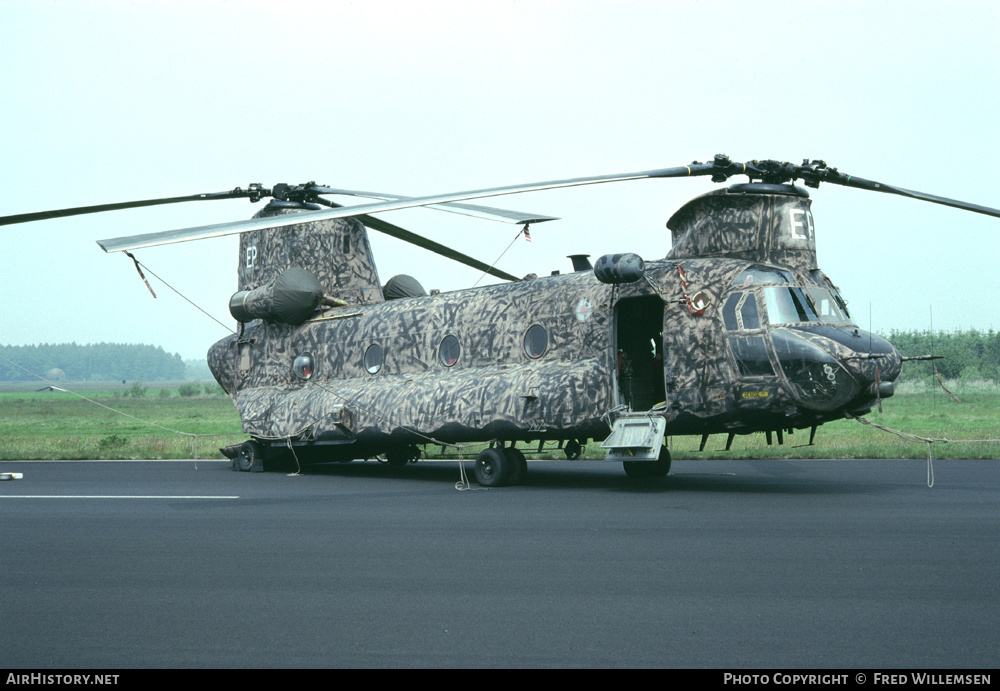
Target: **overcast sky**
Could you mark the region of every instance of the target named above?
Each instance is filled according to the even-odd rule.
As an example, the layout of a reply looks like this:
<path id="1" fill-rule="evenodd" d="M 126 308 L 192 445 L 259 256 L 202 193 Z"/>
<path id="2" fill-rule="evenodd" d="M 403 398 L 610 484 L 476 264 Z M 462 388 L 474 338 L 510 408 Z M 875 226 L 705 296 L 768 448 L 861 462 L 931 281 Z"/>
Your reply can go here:
<path id="1" fill-rule="evenodd" d="M 252 183 L 305 182 L 410 195 L 675 166 L 725 153 L 737 160 L 821 158 L 847 173 L 934 194 L 1000 208 L 995 170 L 1000 152 L 997 111 L 1000 76 L 1000 4 L 993 2 L 838 2 L 496 1 L 154 2 L 3 0 L 0 4 L 0 51 L 5 69 L 0 97 L 3 145 L 0 215 L 145 198 L 222 191 Z M 122 342 L 155 344 L 194 359 L 228 332 L 152 279 L 159 298 L 153 300 L 126 256 L 101 252 L 97 239 L 247 218 L 262 206 L 236 200 L 160 207 L 1 227 L 2 344 Z M 840 286 L 861 326 L 877 329 L 973 328 L 1000 329 L 1000 219 L 885 195 L 825 185 L 812 193 L 821 268 Z M 570 270 L 567 254 L 633 251 L 648 259 L 662 258 L 670 247 L 665 221 L 686 200 L 718 187 L 706 178 L 619 183 L 498 198 L 484 203 L 561 217 L 532 229 L 532 242 L 517 241 L 498 264 L 514 275 Z M 237 239 L 225 238 L 138 251 L 138 259 L 204 309 L 231 325 L 226 303 L 236 288 Z M 385 219 L 491 263 L 505 250 L 519 228 L 426 210 L 385 213 Z M 372 232 L 372 243 L 381 279 L 411 273 L 428 288 L 451 290 L 472 286 L 480 273 Z"/>

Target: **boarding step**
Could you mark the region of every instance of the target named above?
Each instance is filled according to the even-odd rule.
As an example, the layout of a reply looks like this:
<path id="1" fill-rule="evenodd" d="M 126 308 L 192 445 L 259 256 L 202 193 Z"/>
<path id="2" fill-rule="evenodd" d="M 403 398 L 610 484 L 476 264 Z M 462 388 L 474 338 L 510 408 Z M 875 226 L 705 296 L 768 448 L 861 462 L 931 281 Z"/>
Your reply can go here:
<path id="1" fill-rule="evenodd" d="M 658 461 L 665 431 L 666 420 L 661 417 L 644 414 L 627 413 L 616 419 L 611 433 L 601 446 L 607 450 L 606 460 L 635 461 Z"/>

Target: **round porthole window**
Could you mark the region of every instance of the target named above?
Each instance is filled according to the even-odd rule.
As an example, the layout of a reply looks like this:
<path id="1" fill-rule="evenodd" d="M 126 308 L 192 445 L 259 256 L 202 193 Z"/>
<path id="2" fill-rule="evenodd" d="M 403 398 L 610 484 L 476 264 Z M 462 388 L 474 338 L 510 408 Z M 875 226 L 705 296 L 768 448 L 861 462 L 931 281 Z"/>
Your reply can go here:
<path id="1" fill-rule="evenodd" d="M 314 371 L 313 357 L 309 354 L 303 354 L 296 357 L 293 363 L 293 370 L 296 376 L 304 380 L 310 379 Z"/>
<path id="2" fill-rule="evenodd" d="M 440 360 L 444 365 L 449 367 L 453 365 L 458 361 L 460 354 L 460 349 L 458 339 L 451 335 L 444 337 L 439 348 L 439 356 Z"/>
<path id="3" fill-rule="evenodd" d="M 374 374 L 380 370 L 383 363 L 383 352 L 381 347 L 377 344 L 372 344 L 366 349 L 364 356 L 364 366 L 367 372 Z"/>
<path id="4" fill-rule="evenodd" d="M 547 333 L 544 327 L 536 324 L 530 327 L 527 331 L 524 337 L 524 352 L 531 358 L 538 358 L 542 356 L 546 350 L 547 346 Z"/>

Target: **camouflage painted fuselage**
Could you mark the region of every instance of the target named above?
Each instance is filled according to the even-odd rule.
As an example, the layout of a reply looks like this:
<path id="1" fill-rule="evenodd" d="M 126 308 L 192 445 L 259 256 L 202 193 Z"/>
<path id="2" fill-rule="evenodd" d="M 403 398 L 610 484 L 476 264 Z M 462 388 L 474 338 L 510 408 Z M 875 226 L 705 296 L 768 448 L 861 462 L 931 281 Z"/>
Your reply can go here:
<path id="1" fill-rule="evenodd" d="M 229 367 L 221 377 L 239 409 L 246 431 L 257 438 L 356 438 L 362 442 L 424 442 L 433 439 L 450 442 L 497 438 L 522 439 L 537 435 L 553 438 L 600 436 L 602 414 L 610 407 L 612 359 L 607 310 L 594 309 L 585 321 L 576 317 L 576 306 L 583 300 L 607 302 L 609 290 L 585 273 L 560 278 L 556 293 L 540 289 L 547 279 L 329 311 L 330 319 L 294 326 L 256 322 L 246 329 L 243 339 L 256 342 L 236 347 L 234 336 L 213 348 L 212 361 L 237 365 L 236 351 L 241 347 L 250 354 L 244 377 Z M 539 323 L 548 333 L 548 345 L 541 358 L 529 358 L 522 345 L 527 328 Z M 304 382 L 293 373 L 292 360 L 305 352 L 317 362 L 311 378 Z M 449 367 L 439 356 L 441 343 L 449 334 L 459 340 L 457 360 Z M 374 344 L 382 349 L 382 364 L 374 374 L 365 367 L 364 355 Z"/>
<path id="2" fill-rule="evenodd" d="M 286 257 L 289 238 L 247 234 L 241 244 L 240 289 L 257 288 L 289 265 L 302 266 L 319 277 L 328 295 L 346 297 L 349 305 L 325 311 L 301 326 L 257 320 L 211 348 L 208 361 L 218 381 L 232 396 L 247 433 L 261 441 L 326 445 L 344 457 L 366 457 L 416 443 L 605 438 L 616 415 L 625 409 L 646 410 L 667 420 L 667 434 L 745 433 L 810 427 L 871 406 L 879 380 L 892 382 L 899 376 L 899 356 L 891 345 L 859 330 L 835 308 L 825 317 L 799 305 L 799 319 L 775 320 L 783 301 L 813 303 L 806 290 L 840 300 L 829 280 L 816 268 L 814 234 L 808 197 L 801 193 L 734 193 L 725 191 L 693 200 L 670 220 L 676 243 L 666 259 L 646 264 L 645 280 L 618 286 L 603 284 L 589 271 L 383 303 L 363 228 L 355 221 L 332 221 L 295 242 L 296 258 Z M 301 355 L 311 363 L 305 377 L 292 366 Z M 441 351 L 450 336 L 459 347 Z"/>

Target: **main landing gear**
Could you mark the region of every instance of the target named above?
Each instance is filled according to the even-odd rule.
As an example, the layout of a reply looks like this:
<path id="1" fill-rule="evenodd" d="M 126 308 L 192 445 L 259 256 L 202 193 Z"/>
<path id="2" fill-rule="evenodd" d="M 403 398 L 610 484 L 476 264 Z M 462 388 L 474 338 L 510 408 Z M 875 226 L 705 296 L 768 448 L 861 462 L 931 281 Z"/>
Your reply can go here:
<path id="1" fill-rule="evenodd" d="M 237 453 L 232 459 L 232 466 L 234 470 L 259 472 L 263 471 L 264 450 L 262 445 L 258 442 L 254 440 L 248 440 L 240 445 Z"/>
<path id="2" fill-rule="evenodd" d="M 386 454 L 385 461 L 389 466 L 395 469 L 404 468 L 410 463 L 414 463 L 420 458 L 421 454 L 420 448 L 414 445 L 404 447 L 398 447 L 390 449 Z"/>
<path id="3" fill-rule="evenodd" d="M 664 477 L 669 473 L 671 465 L 671 456 L 669 450 L 666 446 L 662 446 L 656 461 L 623 461 L 623 467 L 626 474 L 630 479 L 648 479 Z"/>
<path id="4" fill-rule="evenodd" d="M 493 447 L 482 450 L 476 459 L 474 473 L 479 484 L 485 487 L 496 487 L 523 484 L 527 473 L 527 465 L 525 456 L 520 450 L 513 447 L 501 448 Z"/>

